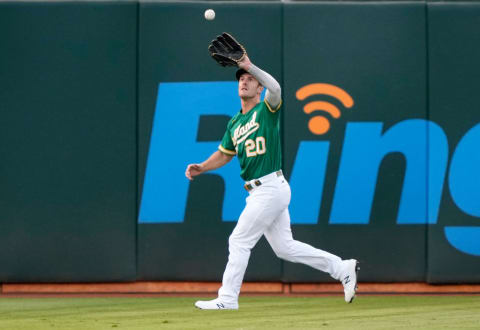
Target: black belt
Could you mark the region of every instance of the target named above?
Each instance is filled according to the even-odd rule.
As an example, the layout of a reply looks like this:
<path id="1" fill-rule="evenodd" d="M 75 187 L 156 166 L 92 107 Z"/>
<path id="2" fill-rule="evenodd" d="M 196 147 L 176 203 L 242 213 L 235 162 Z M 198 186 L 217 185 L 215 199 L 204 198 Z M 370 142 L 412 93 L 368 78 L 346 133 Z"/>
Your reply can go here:
<path id="1" fill-rule="evenodd" d="M 260 179 L 256 179 L 253 183 L 246 183 L 244 186 L 244 188 L 248 191 L 250 191 L 254 189 L 254 188 L 262 185 L 262 183 Z M 277 177 L 279 177 L 283 175 L 283 174 L 282 170 L 280 170 L 275 172 Z"/>

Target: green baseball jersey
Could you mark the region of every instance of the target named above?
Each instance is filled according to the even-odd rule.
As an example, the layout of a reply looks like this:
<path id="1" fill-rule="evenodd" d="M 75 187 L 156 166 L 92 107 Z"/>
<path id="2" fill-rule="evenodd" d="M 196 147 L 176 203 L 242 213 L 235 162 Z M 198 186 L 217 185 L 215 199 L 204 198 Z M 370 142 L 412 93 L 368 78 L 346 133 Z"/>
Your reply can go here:
<path id="1" fill-rule="evenodd" d="M 241 169 L 241 177 L 246 181 L 258 178 L 281 169 L 282 158 L 279 129 L 280 117 L 279 111 L 281 103 L 274 109 L 265 101 L 259 103 L 252 109 L 248 113 L 244 114 L 240 111 L 228 123 L 226 131 L 219 147 L 220 151 L 228 155 L 237 155 Z"/>

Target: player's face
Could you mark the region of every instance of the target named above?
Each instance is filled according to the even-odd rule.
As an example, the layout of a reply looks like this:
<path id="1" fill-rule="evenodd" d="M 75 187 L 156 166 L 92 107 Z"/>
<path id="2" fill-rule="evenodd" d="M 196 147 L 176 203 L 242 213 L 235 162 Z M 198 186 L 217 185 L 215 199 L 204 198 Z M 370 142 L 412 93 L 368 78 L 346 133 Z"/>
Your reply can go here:
<path id="1" fill-rule="evenodd" d="M 246 73 L 245 73 L 240 77 L 239 81 L 238 90 L 240 98 L 246 99 L 253 98 L 260 96 L 260 95 L 263 90 L 263 86 L 261 86 L 257 80 L 250 74 Z"/>

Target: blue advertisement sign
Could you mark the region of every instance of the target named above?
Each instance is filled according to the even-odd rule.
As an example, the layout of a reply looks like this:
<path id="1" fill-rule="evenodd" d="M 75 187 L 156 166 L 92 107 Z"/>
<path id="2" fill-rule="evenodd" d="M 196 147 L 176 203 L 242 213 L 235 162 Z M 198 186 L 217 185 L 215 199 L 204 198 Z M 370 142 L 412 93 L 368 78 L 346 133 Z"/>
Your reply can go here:
<path id="1" fill-rule="evenodd" d="M 480 154 L 477 149 L 480 144 L 480 124 L 475 125 L 467 132 L 456 146 L 450 160 L 448 138 L 444 130 L 437 123 L 424 119 L 411 118 L 399 122 L 385 130 L 382 121 L 356 122 L 347 122 L 329 220 L 329 225 L 368 225 L 381 162 L 390 153 L 400 153 L 407 161 L 396 221 L 397 225 L 436 225 L 439 216 L 442 193 L 446 187 L 457 207 L 463 212 L 474 217 L 480 217 L 480 179 L 478 173 L 480 166 Z M 159 84 L 157 100 L 138 223 L 180 223 L 184 221 L 190 181 L 185 178 L 184 172 L 188 163 L 201 162 L 217 149 L 220 141 L 198 141 L 197 137 L 201 116 L 218 115 L 233 116 L 240 108 L 237 92 L 237 82 L 178 82 Z M 314 225 L 318 223 L 330 146 L 330 141 L 300 141 L 290 178 L 293 193 L 290 209 L 292 224 Z M 235 159 L 221 169 L 210 172 L 223 178 L 225 188 L 222 221 L 236 221 L 245 205 L 241 201 L 246 197 L 238 163 Z M 480 256 L 480 227 L 464 227 L 446 226 L 445 237 L 451 245 L 464 253 Z M 321 119 L 308 125 L 311 131 L 323 132 L 329 129 Z M 326 109 L 335 115 L 335 110 L 322 103 L 315 103 L 316 107 Z M 330 91 L 338 93 L 338 98 L 342 98 L 341 89 L 330 87 Z"/>

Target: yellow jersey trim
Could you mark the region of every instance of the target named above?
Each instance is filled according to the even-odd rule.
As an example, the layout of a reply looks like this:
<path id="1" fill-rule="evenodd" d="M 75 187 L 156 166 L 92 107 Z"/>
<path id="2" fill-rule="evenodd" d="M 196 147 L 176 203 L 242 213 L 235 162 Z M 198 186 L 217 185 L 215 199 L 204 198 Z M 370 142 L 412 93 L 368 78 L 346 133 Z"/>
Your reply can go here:
<path id="1" fill-rule="evenodd" d="M 236 151 L 232 151 L 224 148 L 224 147 L 221 146 L 223 145 L 219 145 L 218 149 L 223 153 L 229 155 L 234 156 L 236 155 Z"/>
<path id="2" fill-rule="evenodd" d="M 273 113 L 277 112 L 280 108 L 282 104 L 282 100 L 280 100 L 280 102 L 276 108 L 274 109 L 273 110 L 269 103 L 266 100 L 264 101 L 267 106 L 268 110 Z"/>

